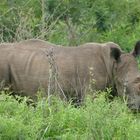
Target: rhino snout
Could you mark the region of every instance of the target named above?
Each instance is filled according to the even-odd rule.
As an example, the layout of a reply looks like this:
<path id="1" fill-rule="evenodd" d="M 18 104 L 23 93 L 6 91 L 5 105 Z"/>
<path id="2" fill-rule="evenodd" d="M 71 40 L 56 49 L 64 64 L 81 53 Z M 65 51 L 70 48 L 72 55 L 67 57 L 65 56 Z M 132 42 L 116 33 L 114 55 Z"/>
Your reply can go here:
<path id="1" fill-rule="evenodd" d="M 140 106 L 135 104 L 128 104 L 128 107 L 133 111 L 140 111 Z"/>
<path id="2" fill-rule="evenodd" d="M 131 110 L 136 111 L 140 111 L 140 97 L 135 97 L 135 98 L 128 101 L 128 106 Z"/>

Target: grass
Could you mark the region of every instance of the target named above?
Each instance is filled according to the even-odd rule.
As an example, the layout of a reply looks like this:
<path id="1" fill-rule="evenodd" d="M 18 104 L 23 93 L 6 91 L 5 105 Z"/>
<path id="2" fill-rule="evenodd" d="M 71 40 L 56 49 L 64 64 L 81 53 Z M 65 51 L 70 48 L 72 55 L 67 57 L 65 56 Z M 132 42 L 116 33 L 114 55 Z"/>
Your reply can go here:
<path id="1" fill-rule="evenodd" d="M 121 99 L 117 98 L 110 102 L 110 101 L 106 100 L 106 92 L 101 92 L 96 99 L 92 100 L 91 96 L 87 96 L 84 103 L 80 108 L 76 108 L 70 103 L 66 103 L 56 97 L 51 96 L 51 105 L 49 106 L 47 100 L 39 99 L 35 108 L 31 105 L 27 106 L 26 102 L 27 98 L 24 97 L 20 103 L 11 96 L 5 95 L 7 94 L 2 93 L 0 97 L 0 140 L 80 140 L 112 140 L 128 140 L 133 139 L 137 140 L 140 139 L 139 131 L 140 129 L 140 118 L 139 114 L 134 114 L 128 109 L 126 105 Z"/>

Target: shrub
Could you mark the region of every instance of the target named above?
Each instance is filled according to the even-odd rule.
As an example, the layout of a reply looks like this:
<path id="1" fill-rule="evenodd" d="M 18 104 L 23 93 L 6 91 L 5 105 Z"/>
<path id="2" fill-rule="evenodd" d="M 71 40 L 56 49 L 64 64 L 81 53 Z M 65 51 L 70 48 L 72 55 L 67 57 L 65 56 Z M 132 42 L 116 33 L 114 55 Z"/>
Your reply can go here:
<path id="1" fill-rule="evenodd" d="M 135 139 L 135 140 L 139 139 L 139 131 L 140 127 L 139 114 L 132 114 L 130 110 L 127 107 L 125 103 L 123 103 L 121 99 L 117 98 L 110 102 L 110 101 L 106 100 L 106 92 L 100 92 L 94 100 L 94 102 L 91 98 L 91 96 L 87 96 L 84 103 L 81 107 L 76 108 L 70 103 L 64 102 L 56 97 L 51 96 L 51 105 L 49 105 L 47 100 L 40 99 L 37 103 L 37 105 L 35 108 L 31 105 L 27 106 L 26 102 L 28 98 L 23 98 L 20 103 L 11 96 L 3 94 L 1 95 L 0 106 L 0 139 L 5 140 L 14 139 L 12 140 L 19 139 L 25 140 L 39 139 L 43 140 L 48 139 L 66 139 L 70 140 L 77 139 L 84 139 L 82 140 L 94 139 L 98 140 L 103 139 Z"/>

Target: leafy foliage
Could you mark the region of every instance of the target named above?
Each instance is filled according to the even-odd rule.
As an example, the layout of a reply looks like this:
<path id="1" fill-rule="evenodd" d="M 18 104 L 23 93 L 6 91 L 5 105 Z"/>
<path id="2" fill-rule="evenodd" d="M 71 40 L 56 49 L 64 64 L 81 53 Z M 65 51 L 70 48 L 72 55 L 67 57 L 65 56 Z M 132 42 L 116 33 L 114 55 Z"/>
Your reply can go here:
<path id="1" fill-rule="evenodd" d="M 134 42 L 139 39 L 139 34 L 138 32 L 140 27 L 139 22 L 139 16 L 140 10 L 139 0 L 132 1 L 126 0 L 120 0 L 116 1 L 110 0 L 104 0 L 100 1 L 94 0 L 76 0 L 78 1 L 70 0 L 41 0 L 45 2 L 44 3 L 43 8 L 41 1 L 35 0 L 26 0 L 22 1 L 18 0 L 3 0 L 0 6 L 0 33 L 1 31 L 0 38 L 1 42 L 9 42 L 18 41 L 30 38 L 39 38 L 50 41 L 57 44 L 68 45 L 76 45 L 91 41 L 98 42 L 113 41 L 121 45 L 122 49 L 129 51 L 131 46 L 133 46 Z"/>
<path id="2" fill-rule="evenodd" d="M 23 100 L 20 103 L 11 96 L 6 95 L 3 93 L 0 97 L 0 128 L 0 139 L 7 140 L 11 139 L 12 140 L 18 139 L 35 140 L 39 139 L 43 140 L 48 139 L 67 139 L 71 140 L 76 139 L 81 139 L 85 140 L 92 139 L 132 139 L 139 140 L 139 131 L 140 127 L 139 114 L 133 115 L 123 102 L 118 98 L 117 98 L 111 102 L 107 101 L 105 96 L 109 93 L 103 92 L 96 97 L 93 102 L 90 95 L 87 97 L 85 103 L 80 108 L 76 108 L 72 105 L 70 103 L 66 103 L 53 96 L 51 98 L 52 103 L 53 104 L 49 105 L 47 99 L 46 101 L 41 99 L 37 102 L 35 109 L 32 105 L 27 106 L 26 102 L 28 98 L 24 98 L 18 97 Z"/>

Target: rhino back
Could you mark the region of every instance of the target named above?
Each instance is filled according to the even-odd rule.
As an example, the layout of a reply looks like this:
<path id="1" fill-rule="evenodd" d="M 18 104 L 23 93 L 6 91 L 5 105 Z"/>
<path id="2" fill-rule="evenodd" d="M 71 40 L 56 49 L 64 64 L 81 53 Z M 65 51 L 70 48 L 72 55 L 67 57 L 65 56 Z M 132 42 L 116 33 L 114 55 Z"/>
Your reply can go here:
<path id="1" fill-rule="evenodd" d="M 53 47 L 57 45 L 55 45 L 46 41 L 41 40 L 37 39 L 29 39 L 31 40 L 27 40 L 19 42 L 14 44 L 15 47 L 18 47 L 22 49 L 35 50 L 43 49 L 47 49 L 48 47 L 48 49 Z"/>

